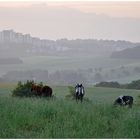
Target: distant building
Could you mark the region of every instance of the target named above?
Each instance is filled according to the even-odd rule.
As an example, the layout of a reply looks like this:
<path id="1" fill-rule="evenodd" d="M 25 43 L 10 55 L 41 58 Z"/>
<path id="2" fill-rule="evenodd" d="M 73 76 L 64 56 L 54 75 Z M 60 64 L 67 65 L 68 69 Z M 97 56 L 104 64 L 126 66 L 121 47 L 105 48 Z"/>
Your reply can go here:
<path id="1" fill-rule="evenodd" d="M 0 42 L 17 42 L 17 43 L 21 42 L 22 44 L 23 40 L 23 35 L 20 33 L 16 33 L 12 30 L 2 30 L 4 31 L 0 32 Z"/>
<path id="2" fill-rule="evenodd" d="M 3 41 L 4 42 L 9 42 L 13 41 L 14 35 L 14 34 L 13 30 L 3 30 L 1 33 Z"/>
<path id="3" fill-rule="evenodd" d="M 3 36 L 1 31 L 0 34 L 0 42 L 3 42 Z"/>
<path id="4" fill-rule="evenodd" d="M 24 38 L 22 34 L 20 33 L 15 33 L 15 38 L 14 38 L 17 43 L 23 43 L 24 42 Z M 13 41 L 14 41 L 14 40 L 13 39 Z"/>
<path id="5" fill-rule="evenodd" d="M 52 50 L 55 49 L 54 46 L 54 41 L 48 40 L 42 40 L 39 38 L 35 37 L 31 37 L 30 34 L 24 34 L 15 32 L 12 30 L 4 30 L 0 32 L 0 43 L 10 43 L 29 44 L 29 46 L 32 46 L 28 48 L 30 49 L 27 49 L 27 52 L 31 52 L 35 53 L 47 51 L 47 52 L 52 49 Z"/>
<path id="6" fill-rule="evenodd" d="M 32 36 L 31 38 L 30 34 L 25 34 L 23 37 L 24 44 L 25 43 L 32 44 L 33 40 L 32 42 Z"/>

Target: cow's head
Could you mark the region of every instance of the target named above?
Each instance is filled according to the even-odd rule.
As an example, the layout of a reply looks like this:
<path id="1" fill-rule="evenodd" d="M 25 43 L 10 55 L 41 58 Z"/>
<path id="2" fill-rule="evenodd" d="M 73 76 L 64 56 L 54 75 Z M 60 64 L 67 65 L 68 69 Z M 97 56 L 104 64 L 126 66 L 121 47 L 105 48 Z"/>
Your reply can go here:
<path id="1" fill-rule="evenodd" d="M 114 105 L 122 105 L 122 100 L 119 98 L 118 98 L 114 101 Z"/>

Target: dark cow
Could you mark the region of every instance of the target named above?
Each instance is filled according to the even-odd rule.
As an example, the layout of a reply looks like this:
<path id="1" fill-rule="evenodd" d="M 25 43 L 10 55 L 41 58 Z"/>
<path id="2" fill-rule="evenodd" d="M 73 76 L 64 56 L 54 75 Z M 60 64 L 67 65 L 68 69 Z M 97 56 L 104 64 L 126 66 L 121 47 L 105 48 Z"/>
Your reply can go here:
<path id="1" fill-rule="evenodd" d="M 114 105 L 117 105 L 124 106 L 128 105 L 129 108 L 131 108 L 133 104 L 133 97 L 131 96 L 120 96 L 115 100 Z"/>
<path id="2" fill-rule="evenodd" d="M 34 83 L 33 85 L 32 83 L 31 92 L 35 92 L 35 93 L 37 96 L 41 96 L 42 94 L 42 86 L 38 85 L 37 85 Z"/>
<path id="3" fill-rule="evenodd" d="M 40 96 L 48 97 L 52 97 L 52 88 L 48 86 L 44 85 L 46 86 L 40 85 L 38 85 L 34 83 L 32 83 L 31 92 L 35 92 L 35 95 Z"/>
<path id="4" fill-rule="evenodd" d="M 75 88 L 75 94 L 76 100 L 78 103 L 78 100 L 80 100 L 82 104 L 84 93 L 85 95 L 85 91 L 84 88 L 82 84 L 77 84 Z"/>
<path id="5" fill-rule="evenodd" d="M 52 97 L 52 88 L 48 86 L 43 86 L 42 89 L 42 95 L 46 97 Z"/>

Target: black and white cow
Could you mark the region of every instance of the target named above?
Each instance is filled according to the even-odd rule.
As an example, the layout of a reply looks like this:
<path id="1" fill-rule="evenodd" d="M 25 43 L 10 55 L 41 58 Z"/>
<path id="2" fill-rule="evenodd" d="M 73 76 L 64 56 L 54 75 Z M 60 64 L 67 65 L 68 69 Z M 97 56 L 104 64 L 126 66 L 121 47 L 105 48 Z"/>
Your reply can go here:
<path id="1" fill-rule="evenodd" d="M 127 105 L 131 108 L 133 104 L 133 97 L 131 96 L 124 96 L 122 95 L 120 96 L 115 100 L 114 105 L 126 106 Z"/>
<path id="2" fill-rule="evenodd" d="M 82 84 L 77 84 L 75 88 L 75 93 L 76 101 L 81 100 L 81 103 L 83 101 L 83 97 L 85 93 L 85 92 L 84 88 Z"/>

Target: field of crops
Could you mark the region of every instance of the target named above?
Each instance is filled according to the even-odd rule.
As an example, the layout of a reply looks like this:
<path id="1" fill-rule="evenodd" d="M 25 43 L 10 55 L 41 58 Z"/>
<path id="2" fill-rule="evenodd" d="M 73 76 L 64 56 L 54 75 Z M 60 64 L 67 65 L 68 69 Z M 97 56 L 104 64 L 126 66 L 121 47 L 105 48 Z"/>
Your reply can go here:
<path id="1" fill-rule="evenodd" d="M 69 100 L 64 97 L 69 93 L 68 87 L 57 86 L 53 87 L 53 90 L 56 98 L 49 100 L 42 98 L 19 98 L 11 96 L 11 91 L 14 87 L 14 85 L 8 85 L 4 84 L 0 86 L 0 138 L 140 138 L 140 107 L 138 103 L 138 96 L 140 95 L 140 91 L 136 90 L 117 89 L 105 88 L 86 87 L 86 93 L 85 97 L 89 99 L 89 100 L 82 103 L 76 103 L 75 100 Z M 126 107 L 122 108 L 113 106 L 113 101 L 120 95 L 132 95 L 135 101 L 132 110 Z"/>

